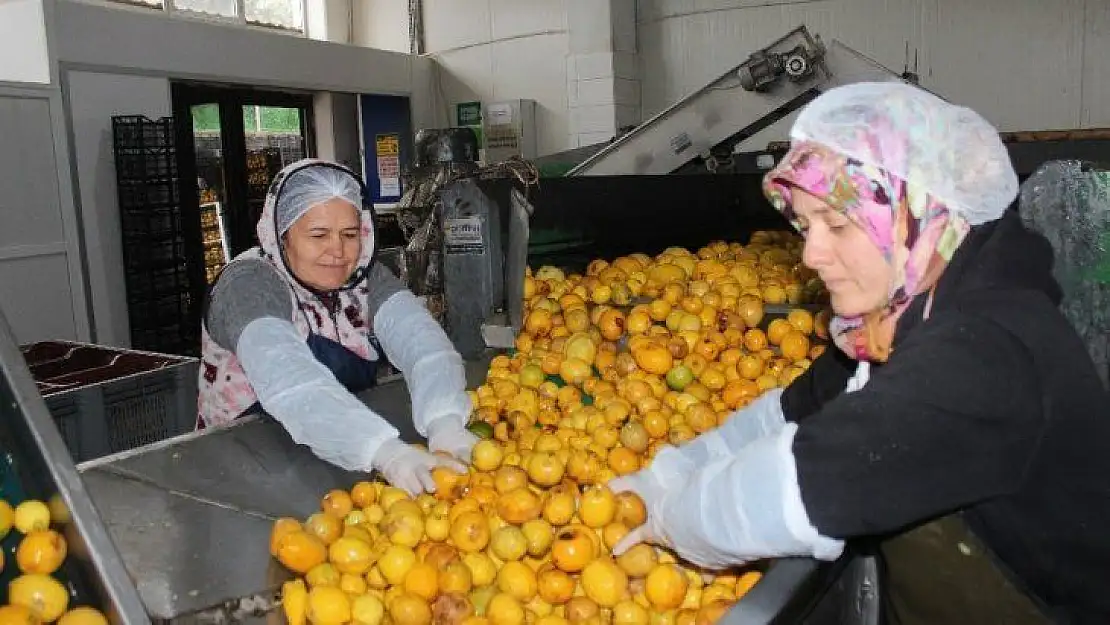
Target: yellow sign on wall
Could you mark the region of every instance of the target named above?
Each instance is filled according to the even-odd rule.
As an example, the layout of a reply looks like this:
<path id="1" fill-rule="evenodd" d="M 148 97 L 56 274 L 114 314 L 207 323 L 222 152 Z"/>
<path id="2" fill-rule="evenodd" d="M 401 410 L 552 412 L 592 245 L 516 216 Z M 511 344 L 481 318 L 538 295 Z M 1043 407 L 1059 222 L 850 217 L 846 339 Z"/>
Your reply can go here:
<path id="1" fill-rule="evenodd" d="M 399 156 L 399 134 L 384 134 L 375 136 L 376 147 L 375 152 L 377 156 Z"/>

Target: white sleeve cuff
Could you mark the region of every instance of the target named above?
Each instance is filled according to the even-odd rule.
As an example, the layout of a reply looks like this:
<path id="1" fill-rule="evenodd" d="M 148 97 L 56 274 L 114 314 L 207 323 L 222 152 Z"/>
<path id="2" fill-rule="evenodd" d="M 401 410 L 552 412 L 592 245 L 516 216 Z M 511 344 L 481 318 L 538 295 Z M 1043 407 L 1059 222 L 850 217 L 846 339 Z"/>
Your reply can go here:
<path id="1" fill-rule="evenodd" d="M 797 474 L 797 466 L 792 450 L 793 441 L 799 424 L 791 423 L 785 427 L 781 433 L 772 439 L 777 445 L 775 456 L 781 464 L 782 470 L 774 473 L 782 477 L 779 486 L 781 490 L 785 526 L 789 535 L 806 550 L 800 555 L 808 555 L 820 560 L 832 561 L 838 558 L 842 553 L 845 545 L 844 541 L 822 535 L 812 523 L 807 512 L 803 501 Z"/>
<path id="2" fill-rule="evenodd" d="M 713 568 L 722 568 L 765 558 L 803 556 L 826 560 L 837 559 L 843 550 L 844 542 L 821 535 L 811 523 L 803 503 L 791 448 L 797 425 L 789 423 L 774 434 L 750 443 L 733 456 L 712 461 L 695 472 L 686 488 L 669 493 L 654 512 L 663 515 L 662 527 L 677 553 L 698 564 Z"/>

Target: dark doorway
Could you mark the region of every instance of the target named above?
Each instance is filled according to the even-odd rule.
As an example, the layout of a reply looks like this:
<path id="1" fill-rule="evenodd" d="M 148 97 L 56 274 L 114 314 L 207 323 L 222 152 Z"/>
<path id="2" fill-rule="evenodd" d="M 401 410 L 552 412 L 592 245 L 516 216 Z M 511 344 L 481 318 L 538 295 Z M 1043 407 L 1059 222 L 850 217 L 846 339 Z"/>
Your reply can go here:
<path id="1" fill-rule="evenodd" d="M 257 244 L 255 227 L 262 210 L 270 180 L 284 165 L 315 154 L 312 95 L 229 86 L 176 82 L 171 84 L 183 215 L 196 217 L 200 224 L 203 265 L 196 267 L 199 284 L 210 285 L 228 261 Z"/>

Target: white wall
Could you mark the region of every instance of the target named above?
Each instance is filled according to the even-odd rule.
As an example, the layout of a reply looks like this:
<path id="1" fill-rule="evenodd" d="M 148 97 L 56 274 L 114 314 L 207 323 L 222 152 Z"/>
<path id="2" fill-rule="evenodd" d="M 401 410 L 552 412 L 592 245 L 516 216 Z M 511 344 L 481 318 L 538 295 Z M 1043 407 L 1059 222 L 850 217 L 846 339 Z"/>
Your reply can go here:
<path id="1" fill-rule="evenodd" d="M 358 98 L 355 94 L 335 93 L 332 97 L 332 107 L 333 135 L 335 139 L 335 149 L 334 160 L 345 164 L 357 171 L 361 169 L 361 160 L 358 111 Z"/>
<path id="2" fill-rule="evenodd" d="M 305 31 L 311 39 L 345 44 L 352 43 L 352 21 L 351 17 L 352 3 L 359 0 L 306 0 Z"/>
<path id="3" fill-rule="evenodd" d="M 1110 111 L 1104 106 L 1110 91 L 1104 60 L 1110 52 L 1110 3 L 1100 0 L 878 0 L 639 0 L 637 20 L 644 118 L 659 111 L 744 60 L 748 54 L 802 23 L 827 40 L 838 39 L 899 73 L 903 69 L 908 45 L 911 57 L 917 50 L 922 85 L 980 112 L 1003 130 L 1069 129 L 1110 123 Z"/>
<path id="4" fill-rule="evenodd" d="M 45 84 L 50 83 L 50 70 L 46 31 L 43 9 L 43 0 L 2 0 L 0 4 L 0 81 L 34 83 Z"/>
<path id="5" fill-rule="evenodd" d="M 116 115 L 145 115 L 153 119 L 171 115 L 169 82 L 166 78 L 73 71 L 68 73 L 66 92 L 72 130 L 71 148 L 76 165 L 79 200 L 86 247 L 87 273 L 97 341 L 104 344 L 126 346 L 130 343 L 116 181 L 112 143 L 111 116 Z"/>
<path id="6" fill-rule="evenodd" d="M 410 51 L 408 21 L 408 0 L 350 0 L 352 8 L 352 37 L 351 42 L 357 45 L 406 53 Z"/>
<path id="7" fill-rule="evenodd" d="M 538 152 L 544 154 L 564 150 L 568 140 L 567 60 L 569 43 L 565 0 L 425 0 L 423 9 L 425 49 L 440 65 L 439 93 L 453 121 L 453 103 L 472 100 L 533 99 L 537 101 Z"/>
<path id="8" fill-rule="evenodd" d="M 357 171 L 361 170 L 361 160 L 357 96 L 353 94 L 333 93 L 318 93 L 314 98 L 314 114 L 318 157 L 344 164 Z"/>

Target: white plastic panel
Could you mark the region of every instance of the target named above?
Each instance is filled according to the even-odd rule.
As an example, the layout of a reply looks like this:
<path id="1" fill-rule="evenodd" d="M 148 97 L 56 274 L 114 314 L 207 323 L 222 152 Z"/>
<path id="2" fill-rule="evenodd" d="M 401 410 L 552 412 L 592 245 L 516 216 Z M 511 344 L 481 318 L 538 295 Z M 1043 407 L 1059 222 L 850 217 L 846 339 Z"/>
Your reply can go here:
<path id="1" fill-rule="evenodd" d="M 69 269 L 64 251 L 20 258 L 0 258 L 0 304 L 17 340 L 21 344 L 42 340 L 76 340 L 76 334 L 69 278 Z"/>
<path id="2" fill-rule="evenodd" d="M 0 97 L 0 247 L 36 245 L 57 243 L 65 240 L 59 202 L 59 195 L 49 101 L 44 98 Z"/>

